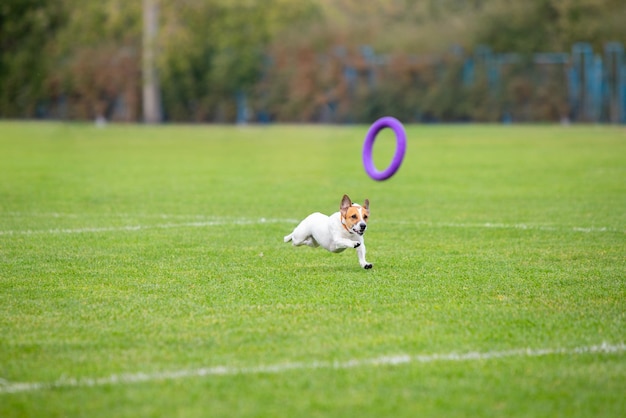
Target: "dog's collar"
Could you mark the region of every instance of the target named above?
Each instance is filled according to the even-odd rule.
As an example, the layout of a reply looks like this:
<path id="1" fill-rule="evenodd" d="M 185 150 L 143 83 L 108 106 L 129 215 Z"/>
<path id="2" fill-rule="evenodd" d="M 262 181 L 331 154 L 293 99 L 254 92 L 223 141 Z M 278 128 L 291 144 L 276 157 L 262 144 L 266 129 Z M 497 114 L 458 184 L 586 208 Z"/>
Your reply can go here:
<path id="1" fill-rule="evenodd" d="M 341 219 L 341 223 L 345 230 L 351 234 L 354 232 L 352 231 L 347 227 L 345 221 L 345 219 L 342 215 Z"/>

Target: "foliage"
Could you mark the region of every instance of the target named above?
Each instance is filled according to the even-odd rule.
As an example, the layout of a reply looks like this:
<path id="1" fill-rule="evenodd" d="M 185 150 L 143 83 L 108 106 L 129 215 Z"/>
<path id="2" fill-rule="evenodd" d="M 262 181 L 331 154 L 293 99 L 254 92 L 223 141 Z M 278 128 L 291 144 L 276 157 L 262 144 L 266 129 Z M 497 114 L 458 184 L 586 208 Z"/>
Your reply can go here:
<path id="1" fill-rule="evenodd" d="M 574 42 L 587 41 L 598 51 L 609 41 L 626 42 L 626 3 L 620 0 L 536 0 L 518 3 L 504 0 L 399 0 L 395 1 L 321 0 L 157 0 L 160 11 L 158 47 L 158 68 L 164 114 L 171 121 L 234 121 L 236 112 L 235 97 L 246 95 L 253 120 L 346 122 L 371 120 L 372 115 L 389 112 L 415 120 L 497 120 L 507 113 L 519 120 L 556 120 L 568 112 L 560 74 L 542 75 L 538 68 L 518 66 L 494 93 L 486 94 L 487 81 L 478 77 L 472 87 L 465 83 L 461 60 L 485 44 L 496 52 L 514 52 L 527 56 L 535 52 L 568 51 Z M 99 116 L 115 120 L 136 121 L 141 113 L 141 2 L 118 0 L 87 2 L 76 0 L 5 0 L 0 7 L 0 117 L 37 117 L 85 120 Z M 382 62 L 372 64 L 362 52 L 362 45 L 368 45 Z M 348 71 L 356 71 L 351 80 L 345 80 Z M 543 80 L 537 88 L 531 88 L 537 79 Z"/>
<path id="2" fill-rule="evenodd" d="M 37 115 L 37 100 L 46 95 L 44 90 L 49 60 L 48 38 L 54 35 L 63 22 L 63 15 L 53 2 L 36 0 L 3 0 L 0 5 L 0 115 L 7 117 L 31 117 Z"/>
<path id="3" fill-rule="evenodd" d="M 54 53 L 54 64 L 49 72 L 48 83 L 55 86 L 48 99 L 52 105 L 50 110 L 62 118 L 92 119 L 98 116 L 129 121 L 136 120 L 139 114 L 140 69 L 141 49 L 141 2 L 130 2 L 122 0 L 109 0 L 101 2 L 84 2 L 80 0 L 62 0 L 58 7 L 64 11 L 66 22 L 58 31 L 50 43 Z"/>
<path id="4" fill-rule="evenodd" d="M 476 41 L 489 45 L 496 51 L 505 52 L 513 51 L 525 53 L 568 50 L 572 44 L 582 41 L 588 42 L 600 50 L 607 41 L 617 41 L 626 42 L 626 26 L 619 22 L 626 22 L 626 3 L 620 0 L 537 0 L 522 2 L 513 2 L 505 0 L 492 0 L 477 29 Z"/>
<path id="5" fill-rule="evenodd" d="M 165 17 L 161 69 L 165 107 L 172 119 L 208 120 L 233 119 L 233 98 L 237 92 L 249 90 L 259 79 L 264 63 L 264 52 L 268 43 L 277 36 L 285 26 L 298 24 L 302 19 L 308 19 L 314 15 L 314 10 L 308 1 L 294 2 L 286 0 L 270 0 L 263 2 L 239 1 L 203 2 L 193 1 L 164 3 Z M 224 108 L 223 103 L 229 103 L 231 107 Z"/>

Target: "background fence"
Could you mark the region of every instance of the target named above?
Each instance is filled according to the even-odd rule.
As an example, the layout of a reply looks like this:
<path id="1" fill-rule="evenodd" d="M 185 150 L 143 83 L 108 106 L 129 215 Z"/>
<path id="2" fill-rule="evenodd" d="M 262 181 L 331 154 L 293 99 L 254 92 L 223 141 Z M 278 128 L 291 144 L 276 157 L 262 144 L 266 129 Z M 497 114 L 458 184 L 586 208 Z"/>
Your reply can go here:
<path id="1" fill-rule="evenodd" d="M 440 122 L 468 121 L 487 122 L 558 122 L 625 123 L 624 48 L 626 41 L 626 3 L 622 0 L 549 0 L 518 2 L 507 0 L 368 0 L 267 0 L 256 2 L 245 0 L 146 0 L 142 1 L 106 0 L 91 3 L 79 0 L 4 0 L 0 9 L 0 118 L 30 118 L 140 122 L 293 122 L 366 123 L 383 114 L 392 114 L 405 121 Z"/>
<path id="2" fill-rule="evenodd" d="M 270 56 L 256 89 L 247 96 L 241 91 L 237 99 L 237 121 L 288 121 L 349 123 L 370 121 L 383 113 L 394 114 L 408 121 L 436 122 L 465 121 L 489 121 L 518 122 L 541 121 L 626 123 L 626 67 L 623 44 L 615 42 L 605 44 L 604 51 L 594 52 L 590 44 L 580 43 L 573 45 L 570 52 L 524 55 L 513 53 L 494 53 L 488 46 L 479 46 L 469 55 L 458 47 L 446 54 L 424 56 L 378 55 L 367 45 L 352 51 L 338 47 L 324 55 L 306 51 L 288 56 Z"/>

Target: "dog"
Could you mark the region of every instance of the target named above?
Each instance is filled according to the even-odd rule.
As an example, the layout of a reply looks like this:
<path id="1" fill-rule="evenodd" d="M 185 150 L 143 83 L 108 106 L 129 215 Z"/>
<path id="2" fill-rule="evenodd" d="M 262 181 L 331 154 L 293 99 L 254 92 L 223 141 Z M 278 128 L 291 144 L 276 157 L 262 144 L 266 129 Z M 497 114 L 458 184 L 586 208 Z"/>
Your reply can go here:
<path id="1" fill-rule="evenodd" d="M 365 199 L 363 206 L 352 202 L 348 196 L 344 194 L 340 206 L 340 211 L 328 216 L 318 212 L 311 214 L 299 223 L 292 233 L 284 237 L 284 243 L 292 241 L 293 246 L 307 245 L 311 247 L 316 247 L 320 246 L 333 253 L 339 253 L 348 248 L 356 248 L 360 266 L 365 269 L 371 269 L 373 265 L 367 262 L 365 257 L 366 251 L 363 236 L 366 230 L 369 217 L 369 200 Z"/>

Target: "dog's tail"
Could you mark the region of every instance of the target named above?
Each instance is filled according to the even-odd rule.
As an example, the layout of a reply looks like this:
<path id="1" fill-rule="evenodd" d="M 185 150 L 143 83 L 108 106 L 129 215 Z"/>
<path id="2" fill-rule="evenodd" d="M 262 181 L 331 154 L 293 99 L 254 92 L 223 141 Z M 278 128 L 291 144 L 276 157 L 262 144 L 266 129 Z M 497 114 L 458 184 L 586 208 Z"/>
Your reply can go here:
<path id="1" fill-rule="evenodd" d="M 286 243 L 292 240 L 293 234 L 293 233 L 290 234 L 284 237 L 284 242 Z"/>

